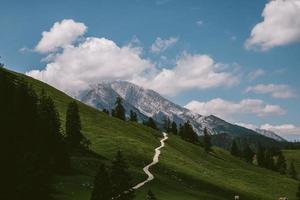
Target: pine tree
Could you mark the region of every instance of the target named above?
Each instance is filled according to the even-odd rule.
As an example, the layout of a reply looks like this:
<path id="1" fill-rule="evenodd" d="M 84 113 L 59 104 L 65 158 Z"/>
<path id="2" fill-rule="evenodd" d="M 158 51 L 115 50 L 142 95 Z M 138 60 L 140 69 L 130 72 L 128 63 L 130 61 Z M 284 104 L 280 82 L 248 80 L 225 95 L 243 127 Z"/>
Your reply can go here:
<path id="1" fill-rule="evenodd" d="M 279 155 L 279 157 L 278 155 L 276 166 L 275 166 L 277 171 L 281 173 L 279 174 L 285 174 L 286 172 L 286 160 L 283 154 L 282 153 L 281 151 Z"/>
<path id="2" fill-rule="evenodd" d="M 296 194 L 297 200 L 300 200 L 300 181 L 298 184 L 298 190 Z"/>
<path id="3" fill-rule="evenodd" d="M 175 135 L 179 134 L 178 133 L 177 125 L 176 122 L 173 121 L 171 127 L 171 132 Z"/>
<path id="4" fill-rule="evenodd" d="M 112 197 L 116 197 L 120 195 L 119 200 L 132 200 L 134 197 L 134 193 L 133 191 L 129 191 L 132 186 L 131 183 L 132 178 L 131 177 L 129 172 L 128 171 L 128 166 L 121 152 L 122 151 L 118 151 L 112 165 L 111 172 L 112 193 Z M 125 193 L 125 191 L 128 191 L 128 192 Z"/>
<path id="5" fill-rule="evenodd" d="M 148 191 L 147 195 L 146 200 L 157 200 L 157 199 L 154 194 L 151 190 L 148 190 Z"/>
<path id="6" fill-rule="evenodd" d="M 43 152 L 44 156 L 50 158 L 49 163 L 45 163 L 47 167 L 53 167 L 53 170 L 57 170 L 60 172 L 65 172 L 69 169 L 70 165 L 69 157 L 65 142 L 63 137 L 61 133 L 61 126 L 60 121 L 59 114 L 55 107 L 54 102 L 51 97 L 47 96 L 43 90 L 40 96 L 39 106 L 38 113 L 39 111 L 39 116 L 38 131 L 43 133 L 43 140 L 47 141 L 46 143 L 40 146 L 40 152 Z"/>
<path id="7" fill-rule="evenodd" d="M 257 164 L 262 167 L 263 167 L 265 162 L 264 148 L 259 144 L 258 143 L 256 156 Z"/>
<path id="8" fill-rule="evenodd" d="M 298 174 L 297 176 L 297 172 L 294 165 L 294 161 L 291 161 L 289 167 L 288 173 L 290 177 L 297 180 Z"/>
<path id="9" fill-rule="evenodd" d="M 114 113 L 114 117 L 116 117 L 120 119 L 125 121 L 126 119 L 125 113 L 125 109 L 122 104 L 123 102 L 123 101 L 121 97 L 117 97 L 115 104 Z"/>
<path id="10" fill-rule="evenodd" d="M 251 163 L 252 163 L 253 159 L 254 153 L 248 144 L 249 143 L 245 143 L 244 145 L 243 152 L 243 158 L 244 158 L 246 162 Z"/>
<path id="11" fill-rule="evenodd" d="M 203 143 L 205 151 L 207 152 L 211 151 L 212 144 L 211 143 L 211 138 L 208 132 L 206 127 L 205 126 L 203 133 L 204 134 Z"/>
<path id="12" fill-rule="evenodd" d="M 131 110 L 130 111 L 130 121 L 135 122 L 137 122 L 138 121 L 137 114 Z"/>
<path id="13" fill-rule="evenodd" d="M 149 117 L 148 121 L 144 123 L 145 125 L 152 128 L 156 130 L 158 130 L 158 129 L 155 122 L 152 117 Z"/>
<path id="14" fill-rule="evenodd" d="M 171 131 L 171 122 L 169 118 L 165 118 L 163 121 L 163 126 L 164 130 L 166 133 L 170 133 Z"/>
<path id="15" fill-rule="evenodd" d="M 106 114 L 109 115 L 109 110 L 105 109 L 101 110 Z"/>
<path id="16" fill-rule="evenodd" d="M 265 153 L 265 168 L 272 170 L 276 170 L 275 164 L 273 156 L 272 151 L 271 152 L 268 148 Z"/>
<path id="17" fill-rule="evenodd" d="M 238 157 L 241 155 L 240 151 L 237 145 L 235 140 L 233 140 L 231 147 L 230 154 L 231 152 L 231 155 Z"/>
<path id="18" fill-rule="evenodd" d="M 94 187 L 92 193 L 91 200 L 111 200 L 112 198 L 112 186 L 110 178 L 109 173 L 106 168 L 104 164 L 101 164 L 100 166 L 97 174 L 94 181 Z"/>
<path id="19" fill-rule="evenodd" d="M 70 148 L 76 148 L 85 146 L 88 142 L 84 137 L 81 131 L 81 123 L 78 106 L 76 102 L 75 101 L 71 101 L 73 102 L 70 102 L 67 109 L 66 118 L 66 139 Z"/>

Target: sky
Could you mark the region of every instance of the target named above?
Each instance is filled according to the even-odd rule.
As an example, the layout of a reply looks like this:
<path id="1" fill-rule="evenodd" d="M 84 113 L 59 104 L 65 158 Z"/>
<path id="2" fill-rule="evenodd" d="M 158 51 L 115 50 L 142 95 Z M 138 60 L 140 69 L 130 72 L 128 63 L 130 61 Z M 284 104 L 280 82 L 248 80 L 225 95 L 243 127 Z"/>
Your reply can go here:
<path id="1" fill-rule="evenodd" d="M 80 91 L 86 89 L 91 84 L 103 81 L 126 80 L 156 91 L 178 104 L 204 115 L 214 114 L 232 123 L 236 123 L 253 129 L 260 128 L 271 130 L 290 140 L 300 139 L 300 80 L 300 0 L 256 0 L 248 1 L 228 0 L 224 1 L 214 0 L 110 0 L 80 1 L 54 0 L 50 1 L 34 0 L 21 1 L 11 0 L 0 0 L 1 9 L 0 16 L 0 52 L 1 60 L 9 69 L 24 73 L 48 83 L 74 96 Z"/>

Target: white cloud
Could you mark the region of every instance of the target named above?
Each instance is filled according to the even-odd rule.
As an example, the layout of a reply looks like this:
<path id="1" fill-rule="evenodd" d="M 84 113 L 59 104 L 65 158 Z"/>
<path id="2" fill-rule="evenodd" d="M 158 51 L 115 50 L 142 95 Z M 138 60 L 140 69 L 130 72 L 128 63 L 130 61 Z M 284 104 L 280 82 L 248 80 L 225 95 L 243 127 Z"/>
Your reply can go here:
<path id="1" fill-rule="evenodd" d="M 291 98 L 296 96 L 296 95 L 293 89 L 291 89 L 288 85 L 280 84 L 266 84 L 268 85 L 263 84 L 259 84 L 255 86 L 251 86 L 246 89 L 246 92 L 253 92 L 257 94 L 268 94 L 268 93 L 272 95 L 272 97 L 277 98 Z"/>
<path id="2" fill-rule="evenodd" d="M 272 0 L 266 4 L 262 14 L 263 18 L 263 21 L 255 25 L 251 32 L 250 38 L 245 42 L 245 46 L 249 49 L 254 48 L 259 48 L 262 50 L 267 50 L 277 46 L 280 46 L 300 41 L 300 0 Z"/>
<path id="3" fill-rule="evenodd" d="M 199 26 L 201 26 L 205 23 L 201 20 L 199 20 L 195 23 Z"/>
<path id="4" fill-rule="evenodd" d="M 84 89 L 90 84 L 97 83 L 104 80 L 118 80 L 120 79 L 125 80 L 132 79 L 142 73 L 146 70 L 151 68 L 152 64 L 148 61 L 141 58 L 140 55 L 141 54 L 140 49 L 128 46 L 120 47 L 116 45 L 113 41 L 103 38 L 87 38 L 77 46 L 71 46 L 65 47 L 61 53 L 55 55 L 52 61 L 48 64 L 44 70 L 34 70 L 27 73 L 28 75 L 48 83 L 66 92 L 71 93 Z"/>
<path id="5" fill-rule="evenodd" d="M 164 68 L 161 71 L 151 78 L 136 80 L 135 83 L 154 90 L 162 94 L 167 95 L 174 95 L 186 90 L 195 89 L 205 89 L 226 86 L 224 87 L 229 87 L 235 85 L 239 83 L 239 79 L 236 75 L 231 72 L 226 72 L 224 65 L 216 63 L 210 56 L 206 55 L 198 55 L 200 54 L 193 55 L 185 53 L 177 60 L 176 65 L 173 69 L 168 69 Z"/>
<path id="6" fill-rule="evenodd" d="M 193 111 L 203 115 L 210 115 L 212 114 L 222 118 L 231 119 L 235 119 L 239 116 L 247 114 L 251 114 L 260 117 L 272 116 L 277 115 L 282 115 L 286 113 L 284 109 L 277 105 L 266 104 L 262 100 L 256 99 L 245 99 L 238 102 L 227 101 L 219 98 L 217 98 L 206 102 L 192 101 L 188 103 L 185 107 Z"/>
<path id="7" fill-rule="evenodd" d="M 164 51 L 178 42 L 178 38 L 174 37 L 170 37 L 169 39 L 165 39 L 165 40 L 160 38 L 159 36 L 158 38 L 156 38 L 155 42 L 152 44 L 150 48 L 151 52 L 155 53 L 159 53 Z"/>
<path id="8" fill-rule="evenodd" d="M 53 52 L 48 52 L 43 61 L 47 62 L 45 69 L 39 70 L 32 70 L 26 74 L 50 84 L 72 95 L 81 90 L 86 89 L 89 85 L 102 81 L 125 80 L 130 81 L 142 86 L 153 89 L 164 95 L 174 95 L 186 90 L 195 89 L 205 89 L 219 87 L 229 87 L 239 83 L 239 77 L 228 69 L 227 65 L 216 63 L 210 56 L 197 54 L 193 55 L 184 53 L 174 61 L 174 68 L 165 68 L 161 69 L 160 66 L 154 64 L 149 60 L 142 57 L 142 48 L 137 45 L 141 44 L 134 39 L 128 44 L 123 46 L 119 46 L 111 40 L 100 38 L 91 37 L 87 38 L 83 38 L 75 44 L 61 45 L 61 51 Z M 44 36 L 41 41 L 47 42 Z M 55 27 L 63 23 L 55 23 Z M 52 27 L 51 30 L 56 29 Z"/>
<path id="9" fill-rule="evenodd" d="M 65 19 L 60 22 L 56 22 L 49 31 L 44 31 L 42 34 L 42 38 L 39 42 L 35 48 L 35 50 L 42 53 L 46 53 L 55 51 L 59 48 L 64 46 L 69 45 L 76 41 L 76 39 L 80 36 L 81 36 L 86 32 L 87 28 L 83 23 L 78 23 L 71 19 Z"/>
<path id="10" fill-rule="evenodd" d="M 248 75 L 249 80 L 252 81 L 258 78 L 259 77 L 264 75 L 265 73 L 266 72 L 262 69 L 257 69 L 257 70 L 250 72 Z"/>

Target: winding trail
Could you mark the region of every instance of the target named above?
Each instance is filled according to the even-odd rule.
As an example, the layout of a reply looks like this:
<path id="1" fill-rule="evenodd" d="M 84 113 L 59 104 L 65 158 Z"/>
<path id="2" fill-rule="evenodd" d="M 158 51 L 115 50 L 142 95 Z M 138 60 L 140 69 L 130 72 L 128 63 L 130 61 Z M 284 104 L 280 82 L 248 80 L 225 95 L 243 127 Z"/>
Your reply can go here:
<path id="1" fill-rule="evenodd" d="M 150 167 L 157 164 L 159 161 L 159 156 L 161 152 L 160 149 L 164 147 L 165 146 L 165 142 L 168 138 L 167 134 L 165 133 L 163 133 L 163 137 L 164 136 L 160 141 L 161 145 L 155 149 L 155 154 L 153 158 L 153 161 L 149 164 L 143 168 L 143 170 L 148 176 L 148 178 L 144 181 L 139 183 L 132 188 L 133 190 L 137 190 L 138 189 L 147 183 L 153 180 L 154 178 L 154 176 L 149 170 Z"/>

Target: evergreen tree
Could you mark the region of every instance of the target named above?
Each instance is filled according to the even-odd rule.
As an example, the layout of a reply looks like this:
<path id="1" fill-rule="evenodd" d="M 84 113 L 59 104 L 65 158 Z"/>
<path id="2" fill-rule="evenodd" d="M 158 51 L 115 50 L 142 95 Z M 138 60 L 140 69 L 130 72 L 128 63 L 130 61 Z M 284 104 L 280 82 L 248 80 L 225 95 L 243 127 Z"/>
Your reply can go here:
<path id="1" fill-rule="evenodd" d="M 246 162 L 251 163 L 252 163 L 253 159 L 254 153 L 248 144 L 249 143 L 245 143 L 244 145 L 243 152 L 243 158 L 244 158 Z"/>
<path id="2" fill-rule="evenodd" d="M 101 164 L 100 166 L 97 174 L 94 181 L 94 187 L 92 193 L 91 200 L 111 200 L 112 198 L 112 187 L 110 178 L 109 173 L 106 168 L 104 164 Z"/>
<path id="3" fill-rule="evenodd" d="M 283 154 L 282 153 L 281 151 L 279 155 L 279 157 L 278 155 L 276 166 L 275 166 L 277 171 L 281 173 L 279 174 L 285 174 L 286 172 L 286 160 Z"/>
<path id="4" fill-rule="evenodd" d="M 101 110 L 106 114 L 109 115 L 109 110 L 105 109 Z"/>
<path id="5" fill-rule="evenodd" d="M 67 109 L 66 118 L 66 137 L 68 144 L 70 148 L 74 148 L 81 147 L 83 142 L 84 142 L 84 137 L 82 133 L 81 132 L 81 123 L 78 106 L 76 102 L 75 101 L 71 101 L 73 102 L 70 102 Z"/>
<path id="6" fill-rule="evenodd" d="M 148 191 L 147 195 L 146 200 L 157 200 L 157 199 L 154 194 L 151 190 L 148 190 Z"/>
<path id="7" fill-rule="evenodd" d="M 164 130 L 166 133 L 170 133 L 171 131 L 171 122 L 169 118 L 165 118 L 163 121 L 163 126 Z"/>
<path id="8" fill-rule="evenodd" d="M 134 191 L 129 191 L 132 185 L 131 186 L 131 181 L 132 179 L 128 171 L 128 166 L 121 152 L 122 151 L 118 151 L 116 156 L 113 162 L 111 170 L 111 174 L 112 192 L 112 197 L 116 197 L 120 195 L 119 200 L 132 200 L 134 197 Z"/>
<path id="9" fill-rule="evenodd" d="M 276 167 L 275 167 L 273 155 L 271 151 L 269 150 L 271 149 L 267 149 L 265 152 L 265 162 L 264 167 L 271 170 L 275 170 Z"/>
<path id="10" fill-rule="evenodd" d="M 297 180 L 298 174 L 297 176 L 297 172 L 294 165 L 294 161 L 291 161 L 289 167 L 288 173 L 290 177 Z"/>
<path id="11" fill-rule="evenodd" d="M 179 134 L 178 133 L 177 125 L 176 122 L 173 121 L 171 127 L 171 132 L 175 135 Z"/>
<path id="12" fill-rule="evenodd" d="M 296 194 L 297 200 L 300 200 L 300 181 L 298 184 L 298 190 Z"/>
<path id="13" fill-rule="evenodd" d="M 238 157 L 241 155 L 240 151 L 237 145 L 235 140 L 233 140 L 231 147 L 230 154 L 231 152 L 231 155 Z"/>
<path id="14" fill-rule="evenodd" d="M 204 134 L 203 141 L 203 145 L 206 152 L 212 151 L 211 150 L 212 145 L 211 142 L 211 138 L 208 132 L 206 127 L 205 126 L 203 133 Z"/>
<path id="15" fill-rule="evenodd" d="M 130 121 L 134 122 L 138 122 L 137 114 L 131 110 L 130 111 Z"/>
<path id="16" fill-rule="evenodd" d="M 125 107 L 124 109 L 122 102 L 123 104 L 123 101 L 121 97 L 117 97 L 115 104 L 114 113 L 114 117 L 116 117 L 120 119 L 125 121 L 126 120 L 125 111 Z"/>
<path id="17" fill-rule="evenodd" d="M 263 167 L 265 162 L 264 148 L 259 144 L 258 143 L 257 149 L 256 158 L 258 166 L 259 166 Z"/>
<path id="18" fill-rule="evenodd" d="M 155 122 L 152 117 L 149 117 L 148 121 L 144 123 L 145 125 L 152 128 L 156 130 L 158 130 L 158 129 Z"/>
<path id="19" fill-rule="evenodd" d="M 189 121 L 188 121 L 183 124 L 185 125 L 180 125 L 179 132 L 180 137 L 184 140 L 192 143 L 197 143 L 198 141 L 198 136 L 193 129 L 193 128 Z"/>
<path id="20" fill-rule="evenodd" d="M 54 103 L 51 97 L 47 96 L 43 90 L 40 96 L 39 110 L 38 108 L 39 116 L 38 131 L 44 134 L 43 140 L 47 141 L 46 143 L 40 146 L 40 151 L 42 151 L 44 155 L 50 159 L 49 161 L 50 165 L 47 163 L 45 167 L 51 167 L 55 170 L 58 170 L 60 172 L 65 172 L 69 169 L 70 165 L 69 157 L 67 149 L 65 144 L 64 139 L 61 133 L 61 126 L 60 121 L 59 114 L 55 107 Z"/>

